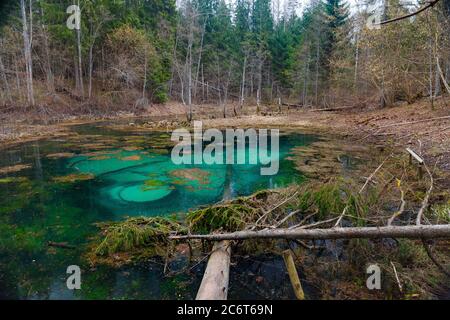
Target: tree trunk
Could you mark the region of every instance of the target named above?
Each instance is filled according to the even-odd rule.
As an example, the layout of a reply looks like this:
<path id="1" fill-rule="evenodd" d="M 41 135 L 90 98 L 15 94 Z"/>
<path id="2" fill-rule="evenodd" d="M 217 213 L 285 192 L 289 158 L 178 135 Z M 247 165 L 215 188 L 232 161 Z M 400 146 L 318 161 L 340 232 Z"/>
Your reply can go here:
<path id="1" fill-rule="evenodd" d="M 199 51 L 199 55 L 197 65 L 195 81 L 194 86 L 194 96 L 196 99 L 197 95 L 197 88 L 200 70 L 200 68 L 202 56 L 203 49 L 204 37 L 206 29 L 207 17 L 205 17 L 205 19 L 204 23 L 201 37 L 201 41 Z"/>
<path id="2" fill-rule="evenodd" d="M 199 289 L 195 300 L 226 300 L 228 292 L 229 276 L 231 249 L 229 241 L 222 241 L 215 244 L 211 254 Z"/>
<path id="3" fill-rule="evenodd" d="M 5 91 L 7 100 L 11 103 L 12 103 L 12 100 L 10 88 L 6 74 L 6 73 L 1 55 L 0 57 L 0 70 L 1 74 L 5 87 Z"/>
<path id="4" fill-rule="evenodd" d="M 147 51 L 145 48 L 144 55 L 144 78 L 142 92 L 142 99 L 145 99 L 145 94 L 147 78 Z"/>
<path id="5" fill-rule="evenodd" d="M 50 55 L 50 53 L 48 41 L 48 36 L 46 28 L 44 22 L 44 13 L 42 5 L 41 6 L 41 16 L 42 22 L 41 27 L 43 38 L 45 54 L 46 62 L 46 70 L 47 90 L 52 93 L 53 93 L 55 89 L 54 82 L 54 78 L 51 66 Z"/>
<path id="6" fill-rule="evenodd" d="M 33 83 L 32 61 L 31 52 L 31 47 L 30 36 L 28 28 L 26 13 L 25 2 L 24 0 L 21 0 L 21 10 L 23 30 L 22 34 L 24 43 L 24 50 L 26 69 L 27 96 L 27 100 L 29 105 L 34 106 L 35 102 L 34 98 Z"/>
<path id="7" fill-rule="evenodd" d="M 258 57 L 257 76 L 257 113 L 258 115 L 260 111 L 260 107 L 262 92 L 262 79 L 263 59 L 262 54 L 261 47 L 258 52 Z"/>
<path id="8" fill-rule="evenodd" d="M 78 60 L 78 73 L 79 85 L 80 93 L 83 98 L 84 95 L 84 89 L 83 76 L 82 61 L 82 57 L 81 38 L 81 26 L 80 24 L 80 28 L 76 29 L 77 40 Z M 79 0 L 78 1 L 78 7 L 79 5 Z"/>
<path id="9" fill-rule="evenodd" d="M 355 60 L 354 80 L 354 86 L 355 94 L 358 94 L 358 77 L 359 59 L 359 35 L 357 32 L 355 41 L 356 41 Z"/>
<path id="10" fill-rule="evenodd" d="M 318 104 L 318 88 L 319 72 L 319 68 L 320 50 L 320 43 L 319 38 L 317 42 L 316 55 L 316 65 L 315 84 L 315 105 L 317 108 Z"/>
<path id="11" fill-rule="evenodd" d="M 247 57 L 247 53 L 244 58 L 244 60 L 242 72 L 242 78 L 241 91 L 240 104 L 239 106 L 241 111 L 242 111 L 245 97 L 245 85 L 246 71 Z M 235 110 L 235 115 L 237 115 L 236 112 Z"/>
<path id="12" fill-rule="evenodd" d="M 302 104 L 304 108 L 306 106 L 307 94 L 307 90 L 309 73 L 310 55 L 310 51 L 308 47 L 308 52 L 307 61 L 305 65 L 304 66 L 304 79 L 302 97 Z"/>
<path id="13" fill-rule="evenodd" d="M 93 64 L 93 44 L 91 44 L 91 46 L 89 48 L 89 75 L 88 94 L 88 98 L 91 99 L 92 95 L 92 82 Z"/>
<path id="14" fill-rule="evenodd" d="M 432 37 L 430 37 L 429 42 L 429 96 L 430 100 L 431 108 L 434 109 L 434 104 L 433 85 L 433 59 L 433 46 Z"/>

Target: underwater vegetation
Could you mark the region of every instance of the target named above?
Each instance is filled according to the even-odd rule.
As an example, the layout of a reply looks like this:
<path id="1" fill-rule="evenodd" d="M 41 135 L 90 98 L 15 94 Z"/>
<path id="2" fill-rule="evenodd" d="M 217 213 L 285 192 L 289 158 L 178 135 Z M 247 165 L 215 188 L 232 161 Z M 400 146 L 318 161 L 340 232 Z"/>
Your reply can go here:
<path id="1" fill-rule="evenodd" d="M 1 168 L 0 169 L 0 174 L 6 174 L 18 172 L 23 170 L 31 168 L 31 165 L 29 164 L 17 164 L 15 165 L 9 166 Z"/>
<path id="2" fill-rule="evenodd" d="M 95 178 L 96 177 L 92 174 L 86 173 L 73 173 L 75 174 L 71 174 L 64 176 L 54 177 L 52 178 L 54 182 L 59 183 L 73 183 L 78 181 L 82 181 L 91 180 Z"/>

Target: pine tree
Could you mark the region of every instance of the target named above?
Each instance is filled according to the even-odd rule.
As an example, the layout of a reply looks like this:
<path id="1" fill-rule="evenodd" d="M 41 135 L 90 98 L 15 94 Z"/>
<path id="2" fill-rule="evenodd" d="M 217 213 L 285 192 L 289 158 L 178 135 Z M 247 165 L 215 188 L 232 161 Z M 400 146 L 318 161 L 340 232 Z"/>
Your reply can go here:
<path id="1" fill-rule="evenodd" d="M 323 69 L 325 80 L 328 80 L 330 76 L 330 60 L 332 56 L 333 51 L 336 45 L 337 38 L 337 34 L 340 28 L 345 24 L 347 20 L 349 15 L 348 6 L 343 0 L 325 0 L 323 7 L 323 11 L 326 19 L 325 26 L 323 32 L 323 36 L 324 38 L 322 48 L 322 58 L 321 65 Z"/>

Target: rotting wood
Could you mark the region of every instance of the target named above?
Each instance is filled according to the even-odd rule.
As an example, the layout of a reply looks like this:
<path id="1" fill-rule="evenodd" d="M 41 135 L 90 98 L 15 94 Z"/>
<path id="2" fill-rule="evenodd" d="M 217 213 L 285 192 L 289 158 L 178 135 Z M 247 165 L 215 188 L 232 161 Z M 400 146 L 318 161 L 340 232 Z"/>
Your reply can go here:
<path id="1" fill-rule="evenodd" d="M 283 251 L 283 257 L 288 274 L 295 294 L 297 299 L 300 300 L 304 300 L 305 298 L 304 292 L 302 287 L 294 261 L 292 255 L 291 250 L 287 250 Z"/>
<path id="2" fill-rule="evenodd" d="M 203 239 L 212 241 L 231 240 L 262 239 L 296 239 L 311 240 L 342 239 L 365 238 L 367 239 L 380 238 L 435 239 L 441 238 L 444 239 L 450 239 L 450 224 L 442 224 L 440 225 L 421 225 L 399 226 L 365 227 L 356 227 L 313 229 L 288 229 L 284 228 L 255 231 L 239 231 L 230 233 L 202 234 L 172 236 L 168 237 L 173 240 L 188 239 Z"/>
<path id="3" fill-rule="evenodd" d="M 229 274 L 231 250 L 230 241 L 221 241 L 216 243 L 215 243 L 211 254 L 199 289 L 197 293 L 196 300 L 226 300 L 228 292 Z"/>

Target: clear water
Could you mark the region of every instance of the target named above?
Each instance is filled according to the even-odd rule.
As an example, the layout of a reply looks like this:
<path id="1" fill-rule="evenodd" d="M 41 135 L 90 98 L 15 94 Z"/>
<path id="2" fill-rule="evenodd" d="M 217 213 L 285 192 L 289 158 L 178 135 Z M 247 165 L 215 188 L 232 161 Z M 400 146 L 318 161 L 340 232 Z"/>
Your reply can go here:
<path id="1" fill-rule="evenodd" d="M 85 246 L 97 231 L 94 223 L 104 221 L 119 220 L 129 216 L 143 215 L 152 216 L 183 212 L 199 206 L 242 195 L 250 194 L 260 189 L 282 187 L 294 182 L 301 182 L 303 178 L 287 158 L 292 147 L 306 145 L 317 139 L 313 136 L 297 134 L 281 135 L 280 140 L 280 170 L 276 176 L 260 176 L 260 165 L 174 165 L 169 158 L 172 145 L 169 133 L 134 134 L 114 132 L 91 125 L 75 128 L 76 134 L 61 138 L 29 143 L 0 151 L 0 168 L 26 163 L 30 167 L 14 173 L 0 173 L 0 299 L 189 299 L 193 298 L 201 280 L 204 264 L 200 265 L 189 274 L 183 274 L 173 277 L 164 277 L 162 261 L 149 261 L 135 266 L 113 269 L 106 267 L 91 268 L 83 258 Z M 66 289 L 66 267 L 74 264 L 82 268 L 82 289 L 73 291 Z M 230 287 L 230 297 L 249 298 L 261 298 L 250 293 L 235 284 Z M 47 241 L 65 242 L 77 247 L 73 250 L 47 247 Z M 288 297 L 292 293 L 280 292 L 270 294 L 281 297 Z M 91 179 L 67 179 L 68 176 L 78 178 L 82 177 Z M 69 153 L 62 157 L 57 153 Z"/>

